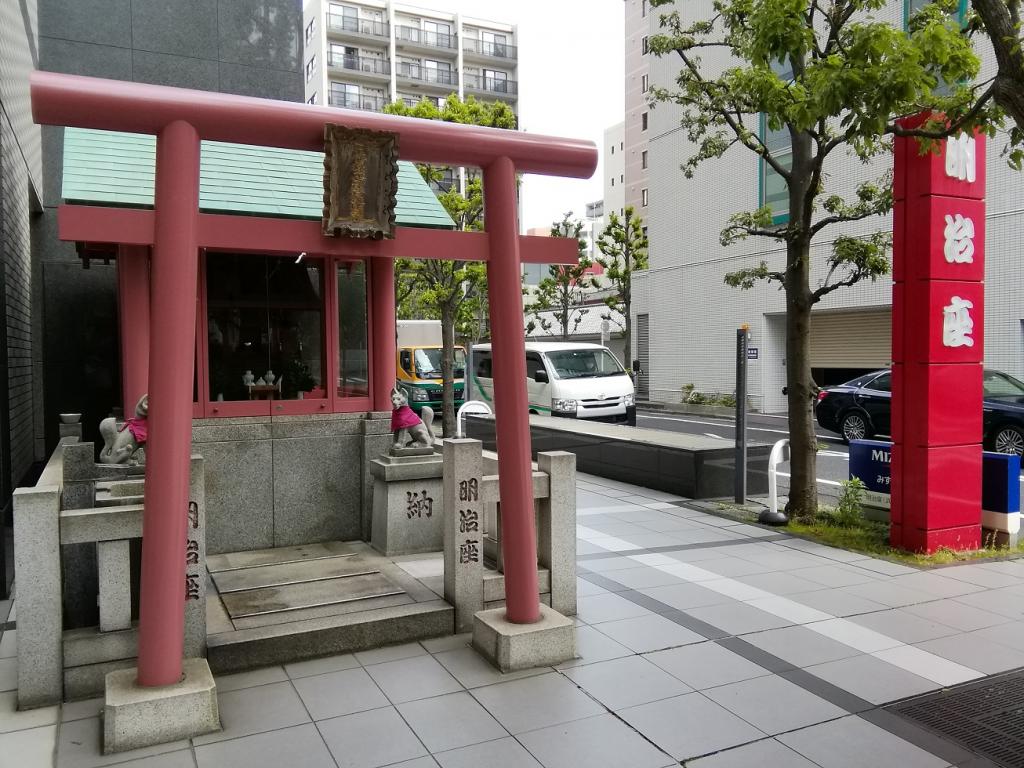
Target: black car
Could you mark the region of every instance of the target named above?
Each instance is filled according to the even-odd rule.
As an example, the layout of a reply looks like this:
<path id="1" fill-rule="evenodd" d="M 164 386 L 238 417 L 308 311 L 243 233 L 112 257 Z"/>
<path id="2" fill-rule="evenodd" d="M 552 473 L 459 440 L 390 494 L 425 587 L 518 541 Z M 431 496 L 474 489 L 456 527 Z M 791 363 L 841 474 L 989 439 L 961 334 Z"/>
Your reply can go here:
<path id="1" fill-rule="evenodd" d="M 839 433 L 845 442 L 854 439 L 870 439 L 877 435 L 890 435 L 891 375 L 890 370 L 881 370 L 864 375 L 839 386 L 825 388 L 819 392 L 815 410 L 817 421 L 822 428 Z M 1024 455 L 1024 383 L 1006 374 L 986 369 L 983 375 L 983 442 L 986 450 Z"/>

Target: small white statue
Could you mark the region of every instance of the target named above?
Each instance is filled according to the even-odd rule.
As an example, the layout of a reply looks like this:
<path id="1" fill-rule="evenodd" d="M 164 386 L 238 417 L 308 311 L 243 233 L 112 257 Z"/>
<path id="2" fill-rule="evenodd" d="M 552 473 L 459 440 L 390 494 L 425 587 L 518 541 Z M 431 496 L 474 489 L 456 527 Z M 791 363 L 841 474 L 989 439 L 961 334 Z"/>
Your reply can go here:
<path id="1" fill-rule="evenodd" d="M 243 376 L 243 385 L 250 386 L 254 384 L 255 379 L 253 374 L 251 370 L 246 370 Z"/>
<path id="2" fill-rule="evenodd" d="M 422 418 L 415 413 L 408 404 L 408 399 L 404 393 L 396 387 L 391 390 L 391 399 L 393 406 L 391 425 L 394 439 L 393 448 L 398 449 L 410 447 L 422 448 L 434 446 L 434 439 L 431 427 L 433 420 L 433 410 L 426 405 L 421 409 Z"/>
<path id="3" fill-rule="evenodd" d="M 275 375 L 272 370 L 268 370 L 264 377 L 267 385 L 273 385 L 275 380 Z"/>
<path id="4" fill-rule="evenodd" d="M 115 417 L 108 417 L 100 422 L 99 431 L 104 440 L 104 448 L 100 451 L 99 462 L 107 464 L 137 463 L 134 459 L 135 453 L 144 446 L 147 440 L 148 394 L 144 394 L 139 400 L 135 409 L 135 416 L 128 419 L 118 430 Z"/>

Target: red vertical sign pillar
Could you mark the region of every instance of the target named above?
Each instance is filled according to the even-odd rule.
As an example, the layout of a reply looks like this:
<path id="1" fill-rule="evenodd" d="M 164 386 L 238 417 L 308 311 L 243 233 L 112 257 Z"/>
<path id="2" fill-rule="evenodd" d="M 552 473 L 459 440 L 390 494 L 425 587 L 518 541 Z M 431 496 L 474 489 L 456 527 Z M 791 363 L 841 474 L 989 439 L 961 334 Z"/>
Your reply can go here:
<path id="1" fill-rule="evenodd" d="M 982 385 L 984 350 L 985 136 L 961 134 L 941 142 L 941 152 L 921 155 L 915 137 L 896 137 L 894 176 L 892 450 L 891 544 L 902 549 L 931 553 L 941 547 L 968 549 L 980 547 L 982 447 Z"/>

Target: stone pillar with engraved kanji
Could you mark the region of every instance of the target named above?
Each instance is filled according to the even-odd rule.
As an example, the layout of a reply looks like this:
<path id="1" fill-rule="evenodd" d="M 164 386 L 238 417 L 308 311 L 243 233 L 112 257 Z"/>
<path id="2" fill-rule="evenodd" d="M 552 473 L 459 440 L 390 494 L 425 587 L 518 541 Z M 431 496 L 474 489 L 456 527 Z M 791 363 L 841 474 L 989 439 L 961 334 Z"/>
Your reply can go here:
<path id="1" fill-rule="evenodd" d="M 201 658 L 206 656 L 206 547 L 205 538 L 206 512 L 203 461 L 201 456 L 193 455 L 191 459 L 189 500 L 187 512 L 185 567 L 185 595 L 184 658 Z"/>
<path id="2" fill-rule="evenodd" d="M 892 336 L 892 480 L 890 541 L 894 547 L 931 553 L 940 547 L 971 550 L 980 546 L 984 332 L 985 166 L 985 135 L 962 133 L 939 142 L 938 152 L 921 152 L 916 137 L 895 138 Z M 926 119 L 922 115 L 903 122 L 912 128 Z"/>
<path id="3" fill-rule="evenodd" d="M 483 609 L 483 524 L 481 494 L 482 462 L 482 442 L 469 439 L 446 439 L 443 443 L 443 483 L 444 505 L 443 521 L 444 557 L 444 598 L 455 607 L 455 633 L 472 631 L 474 613 Z"/>

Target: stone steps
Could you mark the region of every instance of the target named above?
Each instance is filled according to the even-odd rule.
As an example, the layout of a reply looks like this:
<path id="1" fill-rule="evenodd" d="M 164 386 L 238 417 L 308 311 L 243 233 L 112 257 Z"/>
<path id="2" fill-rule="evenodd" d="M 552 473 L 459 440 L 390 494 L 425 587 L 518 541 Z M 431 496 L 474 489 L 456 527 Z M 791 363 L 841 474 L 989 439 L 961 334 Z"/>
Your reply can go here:
<path id="1" fill-rule="evenodd" d="M 217 674 L 236 672 L 268 665 L 287 663 L 342 653 L 363 651 L 392 644 L 414 641 L 453 634 L 454 625 L 454 608 L 440 599 L 264 626 L 208 636 L 208 659 L 211 669 Z"/>

